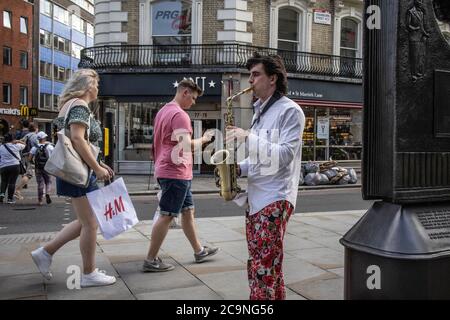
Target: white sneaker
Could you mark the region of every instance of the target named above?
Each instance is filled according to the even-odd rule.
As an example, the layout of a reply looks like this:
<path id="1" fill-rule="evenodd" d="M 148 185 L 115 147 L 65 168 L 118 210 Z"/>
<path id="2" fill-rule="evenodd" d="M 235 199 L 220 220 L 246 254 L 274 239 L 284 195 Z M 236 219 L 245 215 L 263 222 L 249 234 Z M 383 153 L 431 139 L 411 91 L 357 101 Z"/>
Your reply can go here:
<path id="1" fill-rule="evenodd" d="M 43 247 L 41 247 L 31 252 L 31 256 L 34 262 L 45 279 L 50 280 L 51 280 L 52 276 L 52 273 L 50 272 L 50 268 L 52 261 L 52 256 L 45 251 Z"/>
<path id="2" fill-rule="evenodd" d="M 104 270 L 98 270 L 98 268 L 91 273 L 89 274 L 83 274 L 81 278 L 81 287 L 105 286 L 114 284 L 116 282 L 116 278 L 113 276 L 108 276 Z"/>

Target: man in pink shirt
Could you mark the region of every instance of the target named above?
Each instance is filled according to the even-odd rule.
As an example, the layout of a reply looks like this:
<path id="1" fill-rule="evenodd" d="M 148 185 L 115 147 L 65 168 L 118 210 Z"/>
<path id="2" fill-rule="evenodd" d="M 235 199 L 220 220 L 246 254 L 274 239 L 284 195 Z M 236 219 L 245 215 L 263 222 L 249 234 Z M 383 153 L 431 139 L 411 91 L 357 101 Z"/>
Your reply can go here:
<path id="1" fill-rule="evenodd" d="M 143 272 L 159 272 L 173 270 L 175 266 L 163 262 L 158 256 L 158 252 L 167 234 L 172 219 L 181 213 L 181 222 L 183 230 L 194 251 L 194 258 L 197 263 L 203 262 L 207 258 L 217 253 L 218 248 L 202 246 L 198 238 L 194 221 L 194 204 L 191 190 L 192 172 L 192 149 L 196 149 L 212 139 L 212 132 L 206 132 L 204 136 L 198 139 L 191 139 L 192 131 L 191 121 L 185 110 L 189 109 L 202 94 L 201 88 L 191 80 L 185 79 L 179 83 L 174 100 L 166 104 L 158 113 L 154 122 L 154 143 L 155 175 L 161 187 L 162 194 L 159 202 L 160 214 L 152 229 L 151 242 L 148 254 L 143 266 Z"/>

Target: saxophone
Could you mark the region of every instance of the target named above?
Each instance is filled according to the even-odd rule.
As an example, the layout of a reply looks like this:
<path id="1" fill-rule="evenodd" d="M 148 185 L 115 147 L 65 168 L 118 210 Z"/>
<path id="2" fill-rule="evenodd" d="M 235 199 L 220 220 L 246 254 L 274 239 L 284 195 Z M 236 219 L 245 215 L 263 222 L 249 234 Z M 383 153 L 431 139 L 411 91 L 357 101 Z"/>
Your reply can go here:
<path id="1" fill-rule="evenodd" d="M 241 190 L 237 183 L 237 163 L 233 158 L 233 163 L 229 163 L 230 151 L 226 149 L 226 144 L 224 139 L 224 149 L 215 152 L 211 159 L 211 164 L 216 166 L 214 173 L 215 177 L 216 186 L 220 188 L 220 196 L 224 198 L 224 200 L 229 201 L 235 198 L 236 196 Z M 234 99 L 243 94 L 250 92 L 253 88 L 249 87 L 241 91 L 234 95 L 227 98 L 226 102 L 227 112 L 226 110 L 225 124 L 224 128 L 230 126 L 234 126 L 234 119 L 232 109 L 232 103 Z"/>

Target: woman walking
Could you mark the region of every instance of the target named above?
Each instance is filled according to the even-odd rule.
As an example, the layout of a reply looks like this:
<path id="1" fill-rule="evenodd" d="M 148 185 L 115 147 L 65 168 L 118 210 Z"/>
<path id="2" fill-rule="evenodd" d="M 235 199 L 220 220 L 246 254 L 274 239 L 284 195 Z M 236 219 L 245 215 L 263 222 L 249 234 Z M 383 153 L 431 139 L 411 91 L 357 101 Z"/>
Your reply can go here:
<path id="1" fill-rule="evenodd" d="M 101 137 L 102 132 L 99 123 L 94 119 L 88 106 L 89 103 L 97 99 L 99 78 L 97 73 L 90 69 L 79 69 L 73 75 L 66 85 L 59 99 L 59 113 L 58 118 L 54 120 L 58 130 L 65 128 L 68 136 L 71 140 L 74 148 L 83 160 L 93 171 L 89 184 L 86 188 L 79 187 L 57 178 L 56 183 L 57 195 L 72 198 L 72 207 L 77 216 L 77 220 L 71 222 L 60 231 L 53 240 L 31 253 L 33 259 L 41 273 L 46 279 L 50 280 L 52 276 L 50 269 L 52 257 L 63 245 L 80 236 L 80 248 L 83 264 L 83 272 L 81 278 L 81 287 L 100 286 L 110 285 L 116 282 L 116 277 L 107 275 L 95 267 L 95 260 L 97 225 L 96 219 L 87 200 L 86 193 L 99 189 L 96 180 L 109 180 L 115 173 L 106 165 L 97 161 L 92 152 L 87 140 L 95 144 Z"/>
<path id="2" fill-rule="evenodd" d="M 0 168 L 1 176 L 0 199 L 0 203 L 4 202 L 5 194 L 6 190 L 8 190 L 7 197 L 7 204 L 14 204 L 14 193 L 16 185 L 16 182 L 20 172 L 20 162 L 21 156 L 20 152 L 25 148 L 25 144 L 21 141 L 17 140 L 13 140 L 13 136 L 9 133 L 4 136 L 4 143 L 0 147 Z"/>

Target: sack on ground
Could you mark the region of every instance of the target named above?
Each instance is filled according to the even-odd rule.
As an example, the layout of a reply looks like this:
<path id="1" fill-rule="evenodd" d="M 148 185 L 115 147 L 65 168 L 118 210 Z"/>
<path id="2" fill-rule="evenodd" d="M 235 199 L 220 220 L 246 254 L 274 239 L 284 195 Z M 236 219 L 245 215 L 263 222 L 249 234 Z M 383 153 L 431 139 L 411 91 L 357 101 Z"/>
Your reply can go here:
<path id="1" fill-rule="evenodd" d="M 330 170 L 326 170 L 326 171 L 322 173 L 326 175 L 329 180 L 330 180 L 336 176 L 337 175 L 337 171 L 332 169 L 328 169 Z"/>
<path id="2" fill-rule="evenodd" d="M 307 174 L 319 172 L 320 167 L 319 163 L 315 163 L 315 162 L 310 161 L 304 165 L 306 175 Z"/>
<path id="3" fill-rule="evenodd" d="M 110 184 L 87 194 L 88 201 L 97 220 L 101 232 L 104 238 L 107 240 L 111 239 L 134 226 L 139 221 L 137 217 L 135 209 L 132 203 L 124 182 L 123 178 L 119 178 Z"/>
<path id="4" fill-rule="evenodd" d="M 356 184 L 358 180 L 357 177 L 356 171 L 352 168 L 348 168 L 348 173 L 350 177 L 349 184 Z"/>
<path id="5" fill-rule="evenodd" d="M 327 184 L 329 183 L 329 181 L 326 175 L 315 172 L 317 173 L 310 173 L 306 175 L 305 180 L 306 185 L 311 186 L 313 186 Z"/>
<path id="6" fill-rule="evenodd" d="M 345 174 L 338 182 L 339 185 L 342 185 L 349 184 L 349 183 L 351 179 L 351 177 L 347 174 Z"/>

